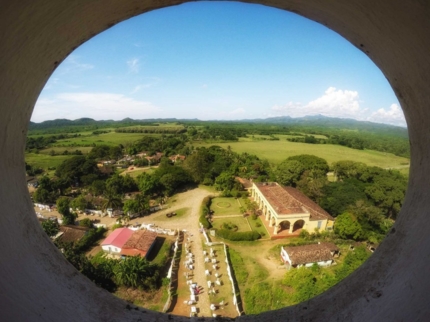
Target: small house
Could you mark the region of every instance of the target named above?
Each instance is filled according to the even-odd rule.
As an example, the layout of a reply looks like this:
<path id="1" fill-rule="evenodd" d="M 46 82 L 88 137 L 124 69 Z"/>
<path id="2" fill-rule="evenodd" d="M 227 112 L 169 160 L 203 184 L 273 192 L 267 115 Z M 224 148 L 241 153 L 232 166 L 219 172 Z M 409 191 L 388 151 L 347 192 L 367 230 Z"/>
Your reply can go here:
<path id="1" fill-rule="evenodd" d="M 329 266 L 333 264 L 334 258 L 340 255 L 339 248 L 335 244 L 331 243 L 320 243 L 316 244 L 307 245 L 299 246 L 287 246 L 281 248 L 281 258 L 285 265 L 289 268 L 293 267 L 293 268 L 305 266 L 306 267 L 310 267 L 316 264 L 320 266 Z"/>
<path id="2" fill-rule="evenodd" d="M 58 234 L 55 236 L 55 240 L 66 243 L 73 243 L 77 242 L 83 238 L 87 233 L 88 235 L 89 228 L 80 226 L 68 225 L 63 225 L 65 226 L 60 226 Z"/>
<path id="3" fill-rule="evenodd" d="M 104 251 L 110 254 L 110 253 L 114 253 L 118 254 L 121 252 L 122 248 L 124 245 L 126 243 L 133 233 L 133 231 L 127 228 L 118 228 L 111 233 L 101 244 L 103 251 Z"/>

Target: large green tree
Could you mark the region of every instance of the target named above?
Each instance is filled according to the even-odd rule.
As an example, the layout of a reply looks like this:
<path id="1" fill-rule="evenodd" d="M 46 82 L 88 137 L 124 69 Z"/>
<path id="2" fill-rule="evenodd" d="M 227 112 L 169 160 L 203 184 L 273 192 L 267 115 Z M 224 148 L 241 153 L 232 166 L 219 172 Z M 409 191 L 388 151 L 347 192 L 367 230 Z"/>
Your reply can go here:
<path id="1" fill-rule="evenodd" d="M 69 225 L 74 224 L 74 222 L 76 218 L 76 214 L 70 211 L 70 199 L 67 197 L 63 196 L 59 198 L 58 198 L 56 203 L 57 209 L 57 210 L 62 216 L 63 224 L 65 225 Z"/>
<path id="2" fill-rule="evenodd" d="M 137 194 L 134 199 L 129 199 L 124 202 L 123 211 L 128 214 L 136 214 L 136 213 L 140 215 L 148 211 L 149 209 L 149 199 L 148 197 L 143 195 L 144 194 Z"/>
<path id="3" fill-rule="evenodd" d="M 282 185 L 291 186 L 295 187 L 301 176 L 305 170 L 304 166 L 299 161 L 295 160 L 285 160 L 279 164 L 275 171 L 276 178 L 277 182 Z"/>
<path id="4" fill-rule="evenodd" d="M 41 223 L 42 228 L 49 237 L 53 237 L 54 236 L 58 233 L 59 229 L 59 225 L 58 225 L 57 221 L 50 220 L 46 220 Z"/>
<path id="5" fill-rule="evenodd" d="M 335 222 L 334 229 L 335 233 L 342 239 L 350 239 L 359 240 L 363 239 L 364 235 L 363 229 L 357 219 L 351 213 L 345 212 L 337 217 Z"/>
<path id="6" fill-rule="evenodd" d="M 85 156 L 81 156 L 77 155 L 65 160 L 57 168 L 55 174 L 57 177 L 65 182 L 69 185 L 79 185 L 83 183 L 84 180 L 86 184 L 98 178 L 101 174 L 94 159 L 86 158 Z M 86 178 L 90 175 L 90 179 Z"/>

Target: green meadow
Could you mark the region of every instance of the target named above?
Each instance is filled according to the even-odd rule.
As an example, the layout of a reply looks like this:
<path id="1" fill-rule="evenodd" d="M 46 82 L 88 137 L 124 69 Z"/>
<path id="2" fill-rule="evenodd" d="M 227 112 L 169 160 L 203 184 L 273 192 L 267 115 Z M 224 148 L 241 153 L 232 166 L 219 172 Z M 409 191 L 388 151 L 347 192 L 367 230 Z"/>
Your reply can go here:
<path id="1" fill-rule="evenodd" d="M 46 154 L 26 153 L 25 156 L 25 161 L 33 167 L 36 168 L 41 168 L 46 170 L 50 168 L 55 168 L 60 165 L 63 161 L 70 157 L 69 155 L 59 155 L 51 156 Z"/>
<path id="2" fill-rule="evenodd" d="M 194 142 L 194 147 L 203 146 L 208 147 L 212 145 L 216 145 L 225 148 L 230 147 L 233 152 L 242 153 L 256 154 L 260 159 L 265 159 L 274 164 L 278 164 L 287 158 L 291 156 L 302 154 L 310 154 L 315 155 L 324 159 L 330 164 L 337 161 L 344 160 L 352 160 L 358 162 L 362 162 L 370 166 L 376 166 L 384 168 L 395 168 L 404 166 L 409 164 L 409 159 L 382 152 L 370 150 L 358 150 L 338 145 L 322 144 L 310 144 L 291 142 L 282 139 L 278 141 L 262 140 L 256 140 L 251 142 L 249 138 L 241 139 L 237 142 L 207 143 Z"/>
<path id="3" fill-rule="evenodd" d="M 136 141 L 140 139 L 144 136 L 148 136 L 149 134 L 138 133 L 122 133 L 110 132 L 96 135 L 90 135 L 86 136 L 82 135 L 80 137 L 63 139 L 64 140 L 59 140 L 52 146 L 61 147 L 86 147 L 94 145 L 101 145 L 101 144 L 113 146 L 130 142 Z M 149 135 L 158 136 L 158 134 L 150 134 Z"/>

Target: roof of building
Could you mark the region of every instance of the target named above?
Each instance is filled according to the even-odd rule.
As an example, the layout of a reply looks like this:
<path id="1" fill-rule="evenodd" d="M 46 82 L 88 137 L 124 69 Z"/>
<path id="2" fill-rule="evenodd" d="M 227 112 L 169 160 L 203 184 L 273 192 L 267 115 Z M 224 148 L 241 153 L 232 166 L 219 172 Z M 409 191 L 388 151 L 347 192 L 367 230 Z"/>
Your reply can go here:
<path id="1" fill-rule="evenodd" d="M 57 239 L 61 241 L 62 242 L 74 242 L 78 241 L 88 233 L 89 229 L 89 228 L 86 227 L 69 225 L 59 226 L 59 233 Z"/>
<path id="2" fill-rule="evenodd" d="M 124 247 L 123 246 L 131 236 L 133 233 L 133 231 L 127 228 L 119 228 L 115 230 L 102 242 L 101 246 L 102 245 L 111 245 L 120 248 Z"/>
<path id="3" fill-rule="evenodd" d="M 157 233 L 146 230 L 139 230 L 135 231 L 123 246 L 121 250 L 122 255 L 130 256 L 134 256 L 139 255 L 145 257 L 153 244 L 157 236 Z"/>
<path id="4" fill-rule="evenodd" d="M 317 204 L 301 192 L 293 187 L 284 187 L 274 182 L 270 183 L 257 183 L 255 184 L 277 213 L 278 215 L 299 214 L 303 214 L 310 213 L 310 220 L 321 220 L 325 219 L 334 220 L 334 218 Z"/>
<path id="5" fill-rule="evenodd" d="M 252 181 L 249 180 L 245 178 L 239 177 L 235 177 L 236 180 L 246 189 L 248 189 L 252 187 Z"/>
<path id="6" fill-rule="evenodd" d="M 339 251 L 338 247 L 332 243 L 322 243 L 318 244 L 315 244 L 299 246 L 287 246 L 283 248 L 287 253 L 291 261 L 291 265 L 302 265 L 310 263 L 314 263 L 322 261 L 327 261 L 333 258 L 332 252 Z"/>

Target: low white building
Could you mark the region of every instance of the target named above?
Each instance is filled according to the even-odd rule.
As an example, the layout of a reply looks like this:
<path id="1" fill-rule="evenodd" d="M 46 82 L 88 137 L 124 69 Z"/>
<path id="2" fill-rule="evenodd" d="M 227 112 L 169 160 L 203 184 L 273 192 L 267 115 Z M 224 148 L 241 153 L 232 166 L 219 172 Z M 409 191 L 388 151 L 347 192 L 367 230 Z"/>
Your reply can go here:
<path id="1" fill-rule="evenodd" d="M 307 245 L 299 246 L 289 246 L 281 248 L 281 258 L 288 268 L 296 268 L 304 266 L 306 267 L 310 267 L 315 264 L 322 266 L 329 266 L 333 264 L 334 258 L 339 256 L 339 248 L 335 244 L 331 243 L 320 243 L 316 244 Z"/>
<path id="2" fill-rule="evenodd" d="M 127 228 L 119 228 L 114 231 L 103 241 L 101 245 L 103 250 L 104 251 L 110 254 L 113 253 L 119 254 L 121 252 L 122 248 L 124 245 L 129 239 L 133 233 L 133 231 Z"/>

